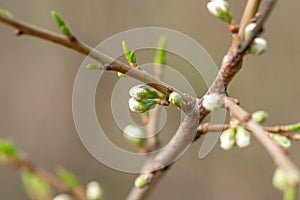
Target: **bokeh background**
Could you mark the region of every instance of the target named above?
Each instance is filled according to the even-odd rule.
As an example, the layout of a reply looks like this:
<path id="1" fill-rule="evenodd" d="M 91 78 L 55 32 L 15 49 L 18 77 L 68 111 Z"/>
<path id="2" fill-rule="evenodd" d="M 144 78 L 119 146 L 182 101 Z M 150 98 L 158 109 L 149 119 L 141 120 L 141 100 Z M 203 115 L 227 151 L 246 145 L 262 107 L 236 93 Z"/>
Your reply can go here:
<path id="1" fill-rule="evenodd" d="M 80 141 L 73 122 L 71 105 L 73 83 L 78 69 L 85 56 L 48 42 L 29 37 L 15 37 L 11 28 L 0 23 L 0 138 L 8 137 L 13 139 L 19 148 L 23 150 L 34 162 L 51 171 L 57 166 L 63 166 L 78 175 L 83 185 L 92 180 L 100 182 L 105 192 L 105 199 L 109 200 L 124 199 L 131 187 L 136 175 L 116 171 L 103 165 L 91 156 Z M 123 1 L 111 0 L 93 0 L 81 1 L 63 0 L 59 1 L 47 0 L 40 1 L 32 0 L 0 0 L 0 5 L 13 13 L 17 18 L 59 32 L 50 15 L 51 10 L 56 10 L 66 20 L 73 31 L 79 38 L 93 46 L 114 34 L 136 27 L 154 26 L 174 29 L 188 35 L 203 45 L 218 65 L 230 44 L 230 36 L 225 25 L 210 15 L 206 8 L 206 1 L 154 0 L 150 1 L 132 0 Z M 242 106 L 251 112 L 260 109 L 266 110 L 270 115 L 267 125 L 290 123 L 300 121 L 299 105 L 300 97 L 300 68 L 298 59 L 300 42 L 299 38 L 300 32 L 298 9 L 300 5 L 298 0 L 279 1 L 276 8 L 266 26 L 264 37 L 269 41 L 269 49 L 263 56 L 248 56 L 241 71 L 231 84 L 229 90 L 230 95 L 240 99 Z M 264 149 L 254 138 L 251 147 L 246 149 L 235 149 L 226 153 L 216 146 L 211 154 L 203 160 L 198 159 L 198 153 L 202 140 L 195 143 L 192 147 L 172 168 L 157 186 L 149 199 L 182 199 L 197 200 L 241 199 L 248 200 L 281 199 L 281 193 L 273 188 L 271 182 L 274 165 Z M 28 199 L 21 185 L 19 174 L 13 169 L 0 166 L 0 199 Z M 237 21 L 241 15 L 246 1 L 229 1 Z M 300 167 L 300 143 L 294 143 L 290 152 L 291 157 Z M 115 140 L 124 141 L 120 131 L 114 127 L 112 133 Z M 118 79 L 112 72 L 106 82 L 107 90 L 111 89 L 110 83 Z M 167 124 L 166 130 L 173 130 L 177 124 Z M 101 104 L 96 107 L 101 111 Z"/>

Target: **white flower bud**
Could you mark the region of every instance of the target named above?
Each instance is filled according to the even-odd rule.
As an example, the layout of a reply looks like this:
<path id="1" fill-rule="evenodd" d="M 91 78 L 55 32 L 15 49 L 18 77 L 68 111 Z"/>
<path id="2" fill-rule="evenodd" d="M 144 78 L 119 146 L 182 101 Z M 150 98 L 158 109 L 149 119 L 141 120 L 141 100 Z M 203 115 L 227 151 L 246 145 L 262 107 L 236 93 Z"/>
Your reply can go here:
<path id="1" fill-rule="evenodd" d="M 171 104 L 172 105 L 173 105 L 180 108 L 183 104 L 183 100 L 180 94 L 176 93 L 177 92 L 172 92 L 169 97 L 169 101 Z"/>
<path id="2" fill-rule="evenodd" d="M 264 111 L 257 111 L 253 113 L 252 114 L 252 120 L 258 123 L 262 123 L 266 121 L 268 117 L 268 113 Z"/>
<path id="3" fill-rule="evenodd" d="M 89 182 L 87 185 L 86 191 L 86 195 L 89 200 L 101 200 L 103 196 L 103 192 L 99 183 L 95 181 L 91 181 L 93 182 Z"/>
<path id="4" fill-rule="evenodd" d="M 222 107 L 223 102 L 222 101 L 221 97 L 217 94 L 209 94 L 204 96 L 202 104 L 205 109 L 210 111 L 214 111 Z"/>
<path id="5" fill-rule="evenodd" d="M 131 125 L 129 125 L 125 127 L 123 131 L 124 133 L 124 137 L 133 144 L 139 146 L 139 147 L 143 147 L 145 143 L 146 137 L 145 139 L 146 135 L 145 133 L 141 128 Z"/>
<path id="6" fill-rule="evenodd" d="M 273 140 L 273 141 L 277 143 L 279 146 L 284 148 L 287 149 L 291 147 L 291 143 L 290 139 L 287 138 L 287 137 L 277 134 L 273 134 L 271 135 Z"/>
<path id="7" fill-rule="evenodd" d="M 139 101 L 142 100 L 151 99 L 155 99 L 157 98 L 162 99 L 162 96 L 160 96 L 158 91 L 149 86 L 145 84 L 139 84 L 141 85 L 137 85 L 131 88 L 129 92 L 129 95 Z"/>
<path id="8" fill-rule="evenodd" d="M 228 23 L 231 23 L 232 19 L 232 15 L 229 8 L 229 4 L 224 0 L 210 0 L 212 1 L 208 3 L 207 6 L 208 9 L 211 14 Z"/>
<path id="9" fill-rule="evenodd" d="M 267 50 L 267 43 L 265 39 L 261 38 L 255 38 L 248 51 L 248 53 L 256 55 L 259 55 L 263 53 Z"/>
<path id="10" fill-rule="evenodd" d="M 137 112 L 137 108 L 140 106 L 140 102 L 139 102 L 135 99 L 134 98 L 130 98 L 129 101 L 129 107 L 131 111 L 136 112 Z"/>
<path id="11" fill-rule="evenodd" d="M 256 26 L 256 23 L 251 23 L 247 25 L 245 29 L 244 34 L 245 39 L 247 39 L 252 31 L 253 31 Z"/>
<path id="12" fill-rule="evenodd" d="M 71 196 L 70 196 L 66 194 L 61 194 L 56 196 L 52 199 L 55 200 L 72 200 Z"/>
<path id="13" fill-rule="evenodd" d="M 155 107 L 156 104 L 159 103 L 159 100 L 150 99 L 139 101 L 132 97 L 132 98 L 129 99 L 129 107 L 131 111 L 139 113 L 143 113 Z"/>
<path id="14" fill-rule="evenodd" d="M 236 138 L 236 143 L 238 147 L 243 148 L 249 146 L 251 142 L 251 134 L 243 127 L 239 127 L 241 126 L 237 127 Z"/>
<path id="15" fill-rule="evenodd" d="M 147 177 L 144 175 L 140 175 L 140 176 L 136 178 L 135 183 L 135 187 L 140 188 L 144 188 L 147 184 Z"/>
<path id="16" fill-rule="evenodd" d="M 222 132 L 222 133 L 220 137 L 220 147 L 225 150 L 228 150 L 232 148 L 233 147 L 234 147 L 236 141 L 235 140 L 235 128 L 229 128 Z"/>
<path id="17" fill-rule="evenodd" d="M 290 187 L 295 187 L 297 185 L 299 176 L 298 174 L 289 174 L 283 169 L 279 167 L 278 167 L 275 172 L 273 176 L 273 180 L 272 180 L 274 187 L 278 189 L 283 191 Z"/>

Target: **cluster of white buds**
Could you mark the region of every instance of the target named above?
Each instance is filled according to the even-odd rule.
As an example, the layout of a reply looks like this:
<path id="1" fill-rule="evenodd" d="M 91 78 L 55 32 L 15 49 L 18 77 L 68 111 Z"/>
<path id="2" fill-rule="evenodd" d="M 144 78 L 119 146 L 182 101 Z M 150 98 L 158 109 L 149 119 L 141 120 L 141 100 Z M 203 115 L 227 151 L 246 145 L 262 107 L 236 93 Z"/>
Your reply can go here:
<path id="1" fill-rule="evenodd" d="M 229 128 L 222 132 L 221 136 L 220 137 L 220 147 L 225 150 L 228 150 L 232 148 L 236 145 L 241 148 L 244 148 L 250 145 L 251 141 L 251 134 L 243 127 L 239 126 L 235 128 Z"/>
<path id="2" fill-rule="evenodd" d="M 224 21 L 230 24 L 232 21 L 232 15 L 230 10 L 229 5 L 225 0 L 211 0 L 207 5 L 207 7 L 210 13 L 223 21 Z"/>
<path id="3" fill-rule="evenodd" d="M 131 111 L 139 113 L 143 113 L 153 108 L 163 99 L 164 99 L 163 95 L 161 94 L 156 90 L 149 86 L 145 84 L 139 84 L 141 85 L 134 86 L 134 87 L 130 89 L 129 93 L 131 97 L 129 100 L 129 107 Z"/>
<path id="4" fill-rule="evenodd" d="M 88 183 L 86 189 L 86 195 L 88 199 L 89 200 L 102 200 L 103 198 L 103 191 L 99 183 L 95 181 L 92 181 Z"/>
<path id="5" fill-rule="evenodd" d="M 256 55 L 259 55 L 263 53 L 267 50 L 267 41 L 265 39 L 258 37 L 256 38 L 255 38 L 250 47 L 248 50 L 248 53 Z M 247 39 L 252 31 L 253 31 L 256 26 L 256 23 L 250 23 L 245 29 L 244 33 L 244 37 Z"/>
<path id="6" fill-rule="evenodd" d="M 213 93 L 214 94 L 205 95 L 203 98 L 202 106 L 203 104 L 203 106 L 206 110 L 213 111 L 217 110 L 222 107 L 223 103 L 221 98 L 220 95 Z"/>

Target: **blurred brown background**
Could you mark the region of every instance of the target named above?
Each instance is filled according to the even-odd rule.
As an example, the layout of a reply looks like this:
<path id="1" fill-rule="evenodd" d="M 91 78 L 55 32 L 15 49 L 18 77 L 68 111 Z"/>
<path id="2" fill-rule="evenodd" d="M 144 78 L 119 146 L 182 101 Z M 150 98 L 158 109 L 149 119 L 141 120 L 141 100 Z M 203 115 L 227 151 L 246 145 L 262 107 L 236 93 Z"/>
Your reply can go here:
<path id="1" fill-rule="evenodd" d="M 99 181 L 105 190 L 105 199 L 109 200 L 124 199 L 132 185 L 135 175 L 119 172 L 104 166 L 92 157 L 81 143 L 74 127 L 71 107 L 73 83 L 77 70 L 85 57 L 65 48 L 32 37 L 15 37 L 11 28 L 0 23 L 0 137 L 13 138 L 17 145 L 34 161 L 48 170 L 52 170 L 56 166 L 63 166 L 78 175 L 83 185 L 92 180 Z M 66 20 L 73 31 L 79 38 L 93 46 L 112 35 L 135 27 L 154 26 L 174 29 L 190 36 L 205 47 L 218 65 L 230 42 L 230 37 L 224 24 L 210 15 L 206 8 L 206 1 L 154 0 L 150 1 L 132 0 L 123 1 L 109 0 L 94 0 L 82 1 L 62 0 L 58 1 L 48 0 L 39 1 L 29 0 L 1 0 L 0 5 L 13 13 L 16 17 L 51 30 L 58 31 L 50 15 L 50 10 L 56 10 Z M 265 109 L 270 115 L 267 125 L 296 122 L 300 120 L 299 106 L 300 96 L 300 68 L 298 59 L 300 42 L 299 10 L 300 0 L 280 1 L 267 24 L 264 36 L 269 41 L 269 50 L 263 55 L 258 57 L 250 56 L 246 58 L 243 69 L 230 86 L 229 91 L 230 95 L 239 98 L 243 107 L 252 112 L 258 109 Z M 173 167 L 159 184 L 149 199 L 182 199 L 197 200 L 239 199 L 248 200 L 281 199 L 281 193 L 273 188 L 271 182 L 274 166 L 264 149 L 253 139 L 251 147 L 246 149 L 235 149 L 228 152 L 222 151 L 217 145 L 211 154 L 203 160 L 199 160 L 197 156 L 201 142 L 197 142 Z M 19 176 L 15 170 L 0 166 L 0 199 L 28 199 L 21 185 Z M 235 18 L 239 19 L 246 1 L 230 1 Z M 300 143 L 294 143 L 290 152 L 293 160 L 300 166 Z"/>

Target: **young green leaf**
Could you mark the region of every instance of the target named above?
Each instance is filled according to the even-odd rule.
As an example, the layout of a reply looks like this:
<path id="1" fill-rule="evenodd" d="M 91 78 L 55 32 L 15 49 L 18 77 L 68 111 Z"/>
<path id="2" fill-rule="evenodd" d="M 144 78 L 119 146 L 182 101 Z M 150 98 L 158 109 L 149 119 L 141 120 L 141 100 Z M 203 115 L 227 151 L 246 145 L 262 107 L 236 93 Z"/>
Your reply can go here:
<path id="1" fill-rule="evenodd" d="M 154 62 L 157 64 L 164 65 L 166 64 L 166 37 L 164 36 L 162 36 L 159 41 L 158 44 L 156 53 Z"/>
<path id="2" fill-rule="evenodd" d="M 0 7 L 0 15 L 2 15 L 9 18 L 13 18 L 13 15 L 7 10 Z"/>
<path id="3" fill-rule="evenodd" d="M 49 199 L 49 195 L 50 197 L 52 193 L 50 185 L 39 177 L 31 172 L 23 170 L 22 172 L 21 170 L 21 175 L 23 184 L 28 194 L 32 199 L 37 199 L 35 198 L 39 197 L 39 199 Z"/>
<path id="4" fill-rule="evenodd" d="M 87 69 L 92 70 L 98 70 L 102 67 L 100 65 L 96 64 L 88 64 L 86 67 Z"/>
<path id="5" fill-rule="evenodd" d="M 70 35 L 71 33 L 69 28 L 59 15 L 54 11 L 52 11 L 51 14 L 54 20 L 61 31 L 66 35 Z"/>
<path id="6" fill-rule="evenodd" d="M 10 157 L 17 158 L 19 153 L 15 145 L 11 140 L 5 139 L 0 139 L 0 161 L 6 158 L 6 157 Z"/>
<path id="7" fill-rule="evenodd" d="M 122 78 L 126 77 L 126 75 L 120 72 L 117 72 L 118 77 Z"/>
<path id="8" fill-rule="evenodd" d="M 126 58 L 129 63 L 130 60 L 130 51 L 126 42 L 125 41 L 124 39 L 122 42 L 123 51 Z"/>
<path id="9" fill-rule="evenodd" d="M 134 50 L 130 52 L 129 61 L 129 63 L 131 63 L 135 64 L 136 62 L 136 54 Z"/>
<path id="10" fill-rule="evenodd" d="M 300 123 L 295 123 L 297 124 L 293 124 L 288 127 L 288 131 L 294 132 L 300 130 Z"/>
<path id="11" fill-rule="evenodd" d="M 78 186 L 79 184 L 78 178 L 75 175 L 63 168 L 58 168 L 56 171 L 57 174 L 59 178 L 63 181 L 69 186 L 72 188 L 74 188 Z"/>

